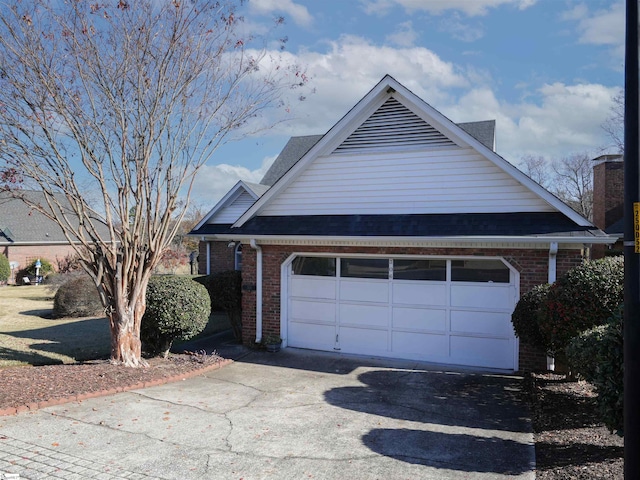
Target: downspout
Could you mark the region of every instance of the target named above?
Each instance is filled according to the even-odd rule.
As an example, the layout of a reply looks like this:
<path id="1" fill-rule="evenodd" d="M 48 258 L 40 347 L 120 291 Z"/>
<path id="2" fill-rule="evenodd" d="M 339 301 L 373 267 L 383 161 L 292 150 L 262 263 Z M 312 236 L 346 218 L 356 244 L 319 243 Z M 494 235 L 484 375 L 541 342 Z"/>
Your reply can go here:
<path id="1" fill-rule="evenodd" d="M 206 275 L 210 275 L 211 273 L 211 250 L 210 252 L 211 242 L 207 240 L 206 247 Z"/>
<path id="2" fill-rule="evenodd" d="M 557 262 L 558 242 L 550 242 L 549 253 L 548 278 L 548 283 L 551 284 L 555 282 L 557 277 Z M 547 355 L 547 368 L 550 372 L 555 370 L 555 358 Z"/>
<path id="3" fill-rule="evenodd" d="M 256 252 L 256 324 L 256 343 L 260 343 L 262 339 L 262 283 L 263 285 L 262 276 L 262 250 L 254 238 L 250 240 L 250 245 Z"/>
<path id="4" fill-rule="evenodd" d="M 556 281 L 556 277 L 557 267 L 556 260 L 558 249 L 558 244 L 559 243 L 555 242 L 550 243 L 549 254 L 548 277 L 548 283 L 553 283 Z"/>

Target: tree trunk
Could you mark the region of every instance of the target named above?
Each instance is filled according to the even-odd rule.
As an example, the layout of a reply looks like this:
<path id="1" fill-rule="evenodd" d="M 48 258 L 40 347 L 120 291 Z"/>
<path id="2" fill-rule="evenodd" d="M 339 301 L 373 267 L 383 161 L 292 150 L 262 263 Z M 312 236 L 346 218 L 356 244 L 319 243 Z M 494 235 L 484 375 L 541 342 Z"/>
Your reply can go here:
<path id="1" fill-rule="evenodd" d="M 143 314 L 146 306 L 144 300 L 138 300 L 134 309 L 128 302 L 116 302 L 115 307 L 110 316 L 111 340 L 111 362 L 129 367 L 143 367 L 149 365 L 141 356 L 140 326 Z"/>

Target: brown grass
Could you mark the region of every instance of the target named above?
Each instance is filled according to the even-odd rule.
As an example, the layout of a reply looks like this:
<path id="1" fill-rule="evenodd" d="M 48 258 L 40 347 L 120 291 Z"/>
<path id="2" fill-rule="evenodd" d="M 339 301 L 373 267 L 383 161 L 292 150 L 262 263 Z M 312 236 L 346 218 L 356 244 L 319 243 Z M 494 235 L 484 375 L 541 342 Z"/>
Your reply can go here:
<path id="1" fill-rule="evenodd" d="M 88 360 L 107 358 L 110 353 L 110 336 L 108 319 L 96 317 L 51 319 L 54 293 L 42 286 L 0 286 L 0 367 L 27 365 L 67 364 Z M 205 330 L 197 337 L 203 337 L 230 328 L 226 314 L 213 313 Z M 181 343 L 175 342 L 178 349 Z"/>
<path id="2" fill-rule="evenodd" d="M 76 362 L 89 359 L 103 358 L 109 356 L 110 346 L 109 328 L 107 318 L 82 318 L 50 319 L 53 303 L 53 294 L 43 286 L 0 286 L 0 367 L 23 365 L 38 365 Z"/>

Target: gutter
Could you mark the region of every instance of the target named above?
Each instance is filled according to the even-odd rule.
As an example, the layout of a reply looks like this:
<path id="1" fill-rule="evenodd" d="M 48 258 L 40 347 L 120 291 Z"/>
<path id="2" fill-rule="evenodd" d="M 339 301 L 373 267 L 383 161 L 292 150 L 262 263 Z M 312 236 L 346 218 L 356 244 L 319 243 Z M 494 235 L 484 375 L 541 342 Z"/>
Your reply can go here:
<path id="1" fill-rule="evenodd" d="M 551 242 L 549 248 L 549 254 L 548 277 L 548 284 L 555 283 L 556 279 L 557 266 L 556 261 L 558 249 L 558 242 Z"/>
<path id="2" fill-rule="evenodd" d="M 256 250 L 256 327 L 256 338 L 255 343 L 260 343 L 262 339 L 262 309 L 263 311 L 262 287 L 263 283 L 262 278 L 262 248 L 257 244 L 256 239 L 252 238 L 250 241 L 250 245 L 252 249 Z"/>
<path id="3" fill-rule="evenodd" d="M 442 236 L 436 237 L 414 236 L 333 236 L 311 235 L 244 235 L 239 233 L 219 234 L 206 235 L 205 237 L 220 240 L 236 240 L 240 239 L 267 242 L 271 241 L 326 242 L 378 242 L 400 244 L 406 244 L 444 242 L 454 242 L 474 244 L 479 243 L 496 243 L 547 244 L 551 242 L 561 244 L 612 244 L 616 242 L 618 236 L 526 236 L 522 237 L 516 236 Z"/>

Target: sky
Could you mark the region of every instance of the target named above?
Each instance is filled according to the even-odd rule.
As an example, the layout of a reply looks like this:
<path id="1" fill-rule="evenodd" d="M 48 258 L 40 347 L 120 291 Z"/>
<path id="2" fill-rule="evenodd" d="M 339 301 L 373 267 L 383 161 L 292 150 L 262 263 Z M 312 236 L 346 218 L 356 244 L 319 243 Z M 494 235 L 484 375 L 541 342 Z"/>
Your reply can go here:
<path id="1" fill-rule="evenodd" d="M 291 136 L 325 133 L 388 73 L 455 123 L 496 119 L 496 152 L 516 166 L 526 154 L 554 159 L 581 153 L 597 156 L 611 151 L 611 142 L 601 125 L 610 117 L 614 97 L 620 92 L 624 81 L 624 0 L 249 0 L 241 9 L 247 31 L 263 32 L 276 16 L 286 20 L 277 33 L 278 38 L 287 37 L 283 60 L 301 65 L 310 79 L 302 102 L 296 98 L 303 94 L 292 90 L 285 99 L 289 108 L 267 112 L 259 121 L 274 127 L 220 147 L 198 176 L 192 197 L 197 205 L 209 209 L 239 180 L 258 183 Z"/>

